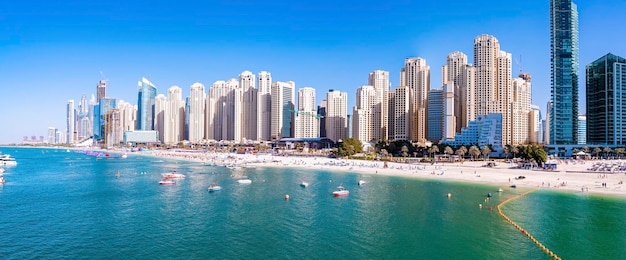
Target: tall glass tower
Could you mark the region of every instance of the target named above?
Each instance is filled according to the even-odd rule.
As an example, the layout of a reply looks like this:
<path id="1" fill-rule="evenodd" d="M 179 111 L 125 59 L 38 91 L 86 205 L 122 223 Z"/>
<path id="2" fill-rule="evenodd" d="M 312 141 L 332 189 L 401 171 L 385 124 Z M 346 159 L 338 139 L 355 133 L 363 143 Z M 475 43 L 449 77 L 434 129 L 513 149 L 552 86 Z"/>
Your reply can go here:
<path id="1" fill-rule="evenodd" d="M 155 101 L 157 89 L 148 79 L 142 77 L 142 80 L 138 82 L 138 98 L 137 125 L 136 130 L 154 130 L 154 121 Z"/>
<path id="2" fill-rule="evenodd" d="M 550 126 L 550 144 L 577 144 L 578 118 L 578 71 L 579 67 L 578 60 L 578 16 L 576 4 L 569 0 L 550 0 L 551 60 L 551 98 L 552 106 L 549 112 Z"/>

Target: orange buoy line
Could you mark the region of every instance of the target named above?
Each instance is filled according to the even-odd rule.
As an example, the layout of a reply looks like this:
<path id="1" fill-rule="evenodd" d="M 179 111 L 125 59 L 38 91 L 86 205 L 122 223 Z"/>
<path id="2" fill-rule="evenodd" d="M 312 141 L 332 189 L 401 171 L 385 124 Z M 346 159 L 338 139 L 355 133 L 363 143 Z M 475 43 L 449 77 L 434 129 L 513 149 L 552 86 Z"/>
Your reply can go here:
<path id="1" fill-rule="evenodd" d="M 562 258 L 560 258 L 541 243 L 529 233 L 516 223 L 513 221 L 501 211 L 501 207 L 509 202 L 524 196 L 539 189 L 539 187 L 538 187 L 534 189 L 533 189 L 514 197 L 508 198 L 510 199 L 505 200 L 498 205 L 497 204 L 497 209 L 500 216 L 505 219 L 508 223 L 512 225 L 521 232 L 525 235 L 533 242 L 543 251 L 548 255 L 554 259 L 556 260 L 560 260 Z"/>

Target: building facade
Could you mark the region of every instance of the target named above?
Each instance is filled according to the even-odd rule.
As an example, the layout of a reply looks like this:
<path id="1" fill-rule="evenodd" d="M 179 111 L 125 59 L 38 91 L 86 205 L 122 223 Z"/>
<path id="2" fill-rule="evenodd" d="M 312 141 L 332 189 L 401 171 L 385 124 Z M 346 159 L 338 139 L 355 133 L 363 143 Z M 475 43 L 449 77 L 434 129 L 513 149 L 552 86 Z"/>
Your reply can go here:
<path id="1" fill-rule="evenodd" d="M 188 140 L 191 142 L 198 142 L 204 139 L 205 135 L 205 123 L 206 97 L 205 86 L 200 83 L 195 83 L 190 86 L 189 109 L 188 116 L 189 114 L 188 129 Z"/>
<path id="2" fill-rule="evenodd" d="M 409 58 L 405 59 L 405 65 L 401 70 L 401 86 L 406 86 L 410 89 L 409 96 L 409 112 L 408 129 L 409 135 L 407 138 L 414 141 L 422 141 L 426 140 L 427 130 L 427 96 L 430 89 L 430 67 L 426 65 L 426 60 L 422 58 L 417 57 L 415 58 Z"/>
<path id="3" fill-rule="evenodd" d="M 586 66 L 586 87 L 587 99 L 586 104 L 587 134 L 586 143 L 590 144 L 611 145 L 622 145 L 626 144 L 626 59 L 613 54 L 609 53 L 591 63 Z"/>
<path id="4" fill-rule="evenodd" d="M 319 123 L 320 117 L 317 113 L 316 99 L 316 93 L 315 89 L 309 87 L 305 87 L 298 90 L 298 106 L 295 119 L 295 138 L 315 138 L 319 137 Z"/>
<path id="5" fill-rule="evenodd" d="M 327 138 L 331 139 L 335 142 L 342 140 L 348 137 L 348 133 L 347 129 L 348 125 L 347 120 L 347 106 L 348 100 L 347 93 L 331 89 L 327 94 L 326 98 L 327 102 L 326 129 Z"/>
<path id="6" fill-rule="evenodd" d="M 271 109 L 272 105 L 272 97 L 271 93 L 272 85 L 272 78 L 270 73 L 265 71 L 261 71 L 258 76 L 257 105 L 257 139 L 260 140 L 267 141 L 271 140 L 271 117 L 272 113 Z"/>
<path id="7" fill-rule="evenodd" d="M 283 138 L 294 137 L 294 116 L 295 86 L 295 82 L 291 81 L 286 82 L 272 82 L 271 97 L 271 140 L 277 140 Z"/>
<path id="8" fill-rule="evenodd" d="M 154 130 L 154 120 L 155 100 L 157 93 L 157 89 L 147 78 L 142 78 L 142 80 L 138 82 L 138 103 L 137 125 L 136 129 L 144 131 Z"/>

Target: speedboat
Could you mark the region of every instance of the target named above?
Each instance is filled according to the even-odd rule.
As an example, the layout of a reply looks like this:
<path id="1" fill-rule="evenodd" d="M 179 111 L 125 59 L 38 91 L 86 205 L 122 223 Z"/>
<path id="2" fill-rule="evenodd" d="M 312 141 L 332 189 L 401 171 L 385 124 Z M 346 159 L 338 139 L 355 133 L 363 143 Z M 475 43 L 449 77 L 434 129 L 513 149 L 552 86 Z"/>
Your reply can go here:
<path id="1" fill-rule="evenodd" d="M 211 185 L 210 185 L 208 189 L 209 192 L 213 192 L 222 190 L 222 187 L 220 186 L 216 183 L 215 183 Z"/>
<path id="2" fill-rule="evenodd" d="M 338 186 L 336 191 L 333 192 L 333 196 L 337 197 L 342 196 L 347 196 L 349 193 L 348 189 L 347 191 L 343 186 Z"/>
<path id="3" fill-rule="evenodd" d="M 121 155 L 122 160 L 123 159 L 125 159 L 129 156 L 125 153 Z"/>
<path id="4" fill-rule="evenodd" d="M 364 180 L 359 180 L 358 183 L 359 187 L 360 186 L 366 183 Z"/>
<path id="5" fill-rule="evenodd" d="M 5 180 L 3 176 L 1 174 L 0 177 L 0 184 L 4 184 L 5 182 Z"/>
<path id="6" fill-rule="evenodd" d="M 17 164 L 17 163 L 14 157 L 13 157 L 8 154 L 3 154 L 5 155 L 0 155 L 0 166 L 16 166 Z"/>
<path id="7" fill-rule="evenodd" d="M 498 192 L 503 192 L 503 190 L 504 189 L 500 188 L 499 187 Z"/>
<path id="8" fill-rule="evenodd" d="M 309 183 L 305 181 L 304 181 L 300 183 L 300 186 L 304 187 L 308 187 Z"/>
<path id="9" fill-rule="evenodd" d="M 510 185 L 511 188 L 516 188 L 516 184 L 511 184 L 513 185 Z"/>
<path id="10" fill-rule="evenodd" d="M 4 173 L 5 171 L 5 169 L 0 167 L 0 173 Z"/>
<path id="11" fill-rule="evenodd" d="M 165 178 L 163 180 L 159 181 L 159 184 L 162 185 L 169 185 L 176 184 L 176 182 L 172 180 Z"/>
<path id="12" fill-rule="evenodd" d="M 487 197 L 492 197 L 492 193 L 489 192 L 487 195 Z"/>
<path id="13" fill-rule="evenodd" d="M 241 179 L 237 181 L 239 182 L 237 183 L 242 184 L 250 184 L 253 182 L 249 179 Z"/>
<path id="14" fill-rule="evenodd" d="M 164 178 L 170 178 L 168 179 L 179 178 L 186 178 L 186 176 L 182 174 L 178 173 L 177 174 L 175 170 L 173 173 L 165 173 L 163 174 Z"/>

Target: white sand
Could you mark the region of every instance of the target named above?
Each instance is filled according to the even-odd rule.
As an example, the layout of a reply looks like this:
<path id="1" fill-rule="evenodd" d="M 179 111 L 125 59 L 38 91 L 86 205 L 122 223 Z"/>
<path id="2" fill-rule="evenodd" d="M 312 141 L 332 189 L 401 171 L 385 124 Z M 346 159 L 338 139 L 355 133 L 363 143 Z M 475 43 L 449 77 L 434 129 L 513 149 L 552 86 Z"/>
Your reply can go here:
<path id="1" fill-rule="evenodd" d="M 319 157 L 281 156 L 241 154 L 200 153 L 187 151 L 152 151 L 139 153 L 145 155 L 199 162 L 215 165 L 229 165 L 267 167 L 291 167 L 307 169 L 315 169 L 339 172 L 351 172 L 365 174 L 373 174 L 453 181 L 489 184 L 504 187 L 514 184 L 518 187 L 539 187 L 550 190 L 604 194 L 626 196 L 626 189 L 621 182 L 626 179 L 626 172 L 595 172 L 588 170 L 596 164 L 619 164 L 626 165 L 626 161 L 622 162 L 617 160 L 611 161 L 600 160 L 583 161 L 575 163 L 561 161 L 556 170 L 552 171 L 517 169 L 516 165 L 497 161 L 495 167 L 482 167 L 487 163 L 480 161 L 466 161 L 462 163 L 442 163 L 432 164 L 428 163 L 416 164 L 388 163 L 385 169 L 383 161 L 372 161 L 337 159 Z M 515 180 L 520 175 L 525 176 L 525 179 Z M 601 184 L 606 183 L 606 187 Z"/>

